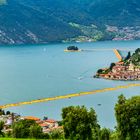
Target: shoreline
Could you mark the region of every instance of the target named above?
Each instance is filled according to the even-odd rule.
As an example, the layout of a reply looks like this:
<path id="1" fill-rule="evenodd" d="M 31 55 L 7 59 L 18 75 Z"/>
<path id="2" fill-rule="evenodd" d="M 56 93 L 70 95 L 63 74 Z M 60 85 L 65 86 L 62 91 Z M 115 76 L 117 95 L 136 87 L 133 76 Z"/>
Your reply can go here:
<path id="1" fill-rule="evenodd" d="M 65 99 L 71 99 L 72 97 L 76 97 L 88 95 L 94 94 L 101 93 L 109 91 L 113 91 L 117 90 L 122 89 L 133 87 L 137 87 L 140 86 L 140 83 L 136 84 L 137 83 L 132 83 L 134 84 L 129 84 L 125 85 L 117 86 L 109 88 L 105 88 L 91 91 L 83 92 L 76 93 L 59 96 L 51 97 L 50 98 L 48 97 L 49 98 L 38 99 L 30 101 L 21 102 L 17 103 L 14 103 L 2 105 L 1 104 L 0 109 L 5 109 L 7 108 L 20 106 L 24 105 L 28 105 L 37 103 L 46 102 L 58 100 Z"/>
<path id="2" fill-rule="evenodd" d="M 136 81 L 140 81 L 140 79 L 119 79 L 111 78 L 107 78 L 100 76 L 94 75 L 93 78 L 99 79 L 103 79 L 113 81 L 122 81 L 126 82 L 125 81 L 131 82 L 134 81 L 132 82 Z"/>
<path id="3" fill-rule="evenodd" d="M 36 46 L 40 45 L 38 46 L 42 45 L 40 46 L 48 45 L 63 44 L 76 44 L 89 43 L 93 43 L 108 42 L 125 42 L 123 43 L 128 42 L 135 42 L 135 41 L 139 42 L 140 40 L 140 39 L 138 40 L 103 40 L 90 42 L 86 41 L 78 42 L 73 42 L 75 41 L 68 42 L 56 41 L 52 42 L 38 43 L 21 43 L 17 44 L 19 43 L 15 44 L 17 43 L 9 44 L 0 44 L 0 47 L 5 47 L 6 45 L 6 47 L 21 46 L 21 47 L 28 46 Z"/>
<path id="4" fill-rule="evenodd" d="M 119 50 L 117 49 L 115 49 L 113 50 L 115 54 L 119 61 L 120 62 L 112 63 L 110 65 L 110 67 L 106 68 L 102 68 L 97 71 L 96 75 L 92 76 L 95 78 L 101 78 L 109 80 L 126 81 L 140 81 L 140 67 L 138 61 L 139 56 L 140 48 L 137 48 L 133 54 L 132 56 L 130 50 L 125 58 L 123 58 Z"/>

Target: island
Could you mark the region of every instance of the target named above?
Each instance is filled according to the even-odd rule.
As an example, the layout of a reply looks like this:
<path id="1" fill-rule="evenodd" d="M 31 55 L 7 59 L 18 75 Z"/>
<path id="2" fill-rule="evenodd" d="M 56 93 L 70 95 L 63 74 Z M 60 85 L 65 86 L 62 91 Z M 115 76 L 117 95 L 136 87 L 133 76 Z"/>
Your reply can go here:
<path id="1" fill-rule="evenodd" d="M 116 63 L 111 63 L 109 68 L 107 68 L 99 69 L 94 77 L 95 78 L 102 78 L 112 80 L 140 80 L 140 48 L 139 48 L 137 49 L 136 49 L 134 53 L 131 56 L 131 52 L 128 52 L 128 54 L 123 60 Z"/>
<path id="2" fill-rule="evenodd" d="M 76 46 L 68 46 L 70 47 L 66 47 L 68 48 L 63 51 L 67 52 L 78 52 L 83 50 L 80 49 Z"/>

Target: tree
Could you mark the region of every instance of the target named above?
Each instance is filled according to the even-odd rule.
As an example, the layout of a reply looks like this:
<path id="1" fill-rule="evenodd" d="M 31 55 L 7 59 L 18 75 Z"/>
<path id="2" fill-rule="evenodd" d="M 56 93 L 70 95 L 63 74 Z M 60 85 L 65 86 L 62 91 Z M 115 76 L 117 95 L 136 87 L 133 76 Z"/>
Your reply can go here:
<path id="1" fill-rule="evenodd" d="M 63 108 L 62 113 L 63 122 L 65 138 L 67 139 L 78 140 L 91 140 L 92 138 L 92 129 L 95 128 L 99 127 L 98 123 L 97 122 L 97 117 L 95 111 L 91 108 L 89 112 L 83 105 L 82 107 L 78 106 L 74 107 L 75 106 L 71 106 L 69 107 Z"/>
<path id="2" fill-rule="evenodd" d="M 120 140 L 119 137 L 118 131 L 117 130 L 113 132 L 112 131 L 110 138 L 110 140 Z"/>
<path id="3" fill-rule="evenodd" d="M 115 63 L 111 63 L 110 66 L 109 70 L 110 69 L 111 71 L 116 64 Z"/>
<path id="4" fill-rule="evenodd" d="M 4 127 L 4 122 L 2 121 L 0 121 L 0 134 L 3 138 L 4 137 L 4 133 L 2 131 Z"/>
<path id="5" fill-rule="evenodd" d="M 28 135 L 27 137 L 25 133 L 26 127 L 24 130 L 24 127 L 22 123 L 14 123 L 13 128 L 12 126 L 13 130 L 12 133 L 12 137 L 17 138 L 24 138 L 28 137 Z"/>
<path id="6" fill-rule="evenodd" d="M 11 113 L 12 112 L 8 111 L 7 110 L 6 115 L 10 115 Z"/>
<path id="7" fill-rule="evenodd" d="M 92 129 L 92 140 L 99 140 L 100 128 L 99 126 Z"/>
<path id="8" fill-rule="evenodd" d="M 109 129 L 105 128 L 101 129 L 103 130 L 100 130 L 99 140 L 110 140 L 110 135 L 111 133 Z"/>
<path id="9" fill-rule="evenodd" d="M 70 46 L 66 48 L 68 49 L 66 50 L 69 50 L 78 51 L 78 47 L 74 46 Z"/>
<path id="10" fill-rule="evenodd" d="M 131 53 L 130 50 L 125 58 L 125 61 L 129 60 L 131 57 Z"/>
<path id="11" fill-rule="evenodd" d="M 39 125 L 35 124 L 33 125 L 31 125 L 29 129 L 30 130 L 29 137 L 32 138 L 37 138 L 35 139 L 39 138 L 42 138 L 42 132 L 43 134 L 42 129 Z"/>
<path id="12" fill-rule="evenodd" d="M 133 97 L 130 99 L 126 100 L 124 96 L 122 94 L 119 98 L 118 102 L 115 107 L 115 113 L 117 121 L 117 128 L 119 132 L 120 138 L 120 140 L 127 140 L 125 139 L 132 140 L 138 140 L 140 137 L 140 96 Z"/>
<path id="13" fill-rule="evenodd" d="M 12 135 L 14 138 L 25 138 L 32 137 L 30 138 L 34 137 L 35 137 L 35 138 L 40 136 L 41 134 L 41 130 L 40 126 L 37 125 L 35 121 L 29 120 L 20 120 L 19 122 L 15 122 L 12 127 L 13 128 Z"/>
<path id="14" fill-rule="evenodd" d="M 140 48 L 138 48 L 135 50 L 135 54 L 136 52 L 137 54 L 140 52 Z"/>
<path id="15" fill-rule="evenodd" d="M 0 115 L 5 115 L 5 111 L 1 109 L 0 110 Z"/>
<path id="16" fill-rule="evenodd" d="M 101 69 L 100 69 L 96 72 L 99 74 L 100 74 L 104 71 Z"/>
<path id="17" fill-rule="evenodd" d="M 53 139 L 64 139 L 64 134 L 62 130 L 53 130 L 50 134 L 50 138 Z"/>
<path id="18" fill-rule="evenodd" d="M 44 116 L 43 120 L 48 120 L 48 117 L 46 116 Z"/>

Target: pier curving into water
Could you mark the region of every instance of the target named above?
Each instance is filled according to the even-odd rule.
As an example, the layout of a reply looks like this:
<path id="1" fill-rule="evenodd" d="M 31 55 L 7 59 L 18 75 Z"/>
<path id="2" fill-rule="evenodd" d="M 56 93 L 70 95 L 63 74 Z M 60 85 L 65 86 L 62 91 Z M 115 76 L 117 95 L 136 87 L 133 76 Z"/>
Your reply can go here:
<path id="1" fill-rule="evenodd" d="M 134 84 L 130 84 L 118 86 L 109 88 L 100 89 L 86 92 L 82 92 L 76 93 L 65 95 L 53 97 L 40 99 L 29 101 L 16 103 L 10 104 L 1 105 L 0 108 L 1 109 L 5 109 L 7 108 L 20 106 L 24 105 L 28 105 L 37 103 L 46 102 L 57 100 L 64 99 L 69 99 L 73 97 L 83 96 L 88 95 L 100 93 L 111 91 L 115 91 L 116 90 L 128 88 L 135 87 L 139 87 L 140 85 L 140 83 L 136 84 L 135 82 Z"/>

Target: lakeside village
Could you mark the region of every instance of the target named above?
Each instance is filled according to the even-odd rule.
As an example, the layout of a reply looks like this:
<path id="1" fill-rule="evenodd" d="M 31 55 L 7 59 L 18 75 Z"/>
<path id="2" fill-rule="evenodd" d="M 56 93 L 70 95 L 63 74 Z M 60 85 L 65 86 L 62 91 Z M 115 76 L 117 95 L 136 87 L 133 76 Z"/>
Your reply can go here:
<path id="1" fill-rule="evenodd" d="M 112 80 L 140 80 L 140 48 L 136 49 L 134 53 L 131 55 L 130 51 L 129 53 L 128 51 L 128 55 L 120 61 L 116 63 L 111 63 L 110 67 L 108 68 L 99 69 L 94 77 L 95 78 L 102 78 Z"/>
<path id="2" fill-rule="evenodd" d="M 127 56 L 124 58 L 122 58 L 119 51 L 115 49 L 114 49 L 116 54 L 120 60 L 120 61 L 115 63 L 111 63 L 109 68 L 107 68 L 99 69 L 94 77 L 95 78 L 102 78 L 112 80 L 125 80 L 123 81 L 130 80 L 140 80 L 140 48 L 139 48 L 137 49 L 136 49 L 134 53 L 131 56 L 131 52 L 128 52 Z M 75 52 L 84 51 L 75 46 L 68 46 L 70 47 L 66 47 L 68 48 L 63 51 L 67 52 Z"/>
<path id="3" fill-rule="evenodd" d="M 41 127 L 43 133 L 49 134 L 50 133 L 54 131 L 63 131 L 63 127 L 61 126 L 60 125 L 59 121 L 53 120 L 54 119 L 49 119 L 46 117 L 42 118 L 44 119 L 42 120 L 39 118 L 32 116 L 21 116 L 15 113 L 11 113 L 10 111 L 5 112 L 4 110 L 0 109 L 0 122 L 4 122 L 3 123 L 4 126 L 2 132 L 5 134 L 12 132 L 12 126 L 13 124 L 18 122 L 22 120 L 33 121 L 38 125 Z"/>

